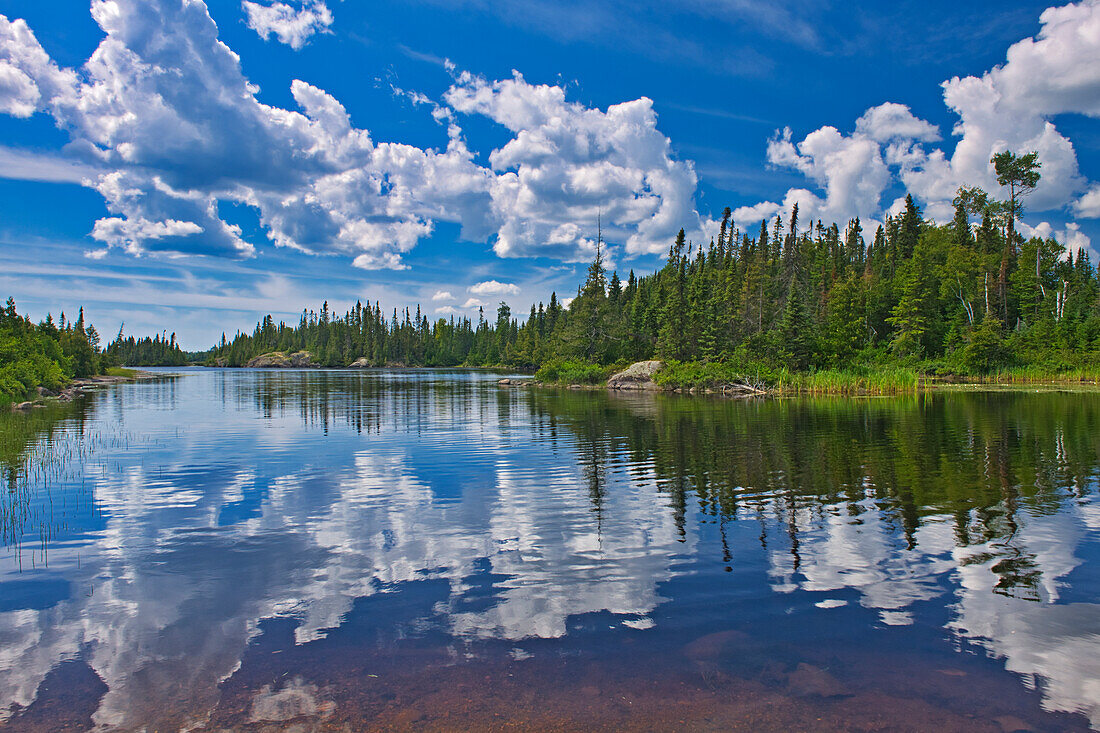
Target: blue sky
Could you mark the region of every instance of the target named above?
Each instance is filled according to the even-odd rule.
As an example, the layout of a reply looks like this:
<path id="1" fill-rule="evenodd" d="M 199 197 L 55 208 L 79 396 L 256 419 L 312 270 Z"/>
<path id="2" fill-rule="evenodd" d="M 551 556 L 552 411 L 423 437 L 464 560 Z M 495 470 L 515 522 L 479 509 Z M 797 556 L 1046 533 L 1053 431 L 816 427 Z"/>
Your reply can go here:
<path id="1" fill-rule="evenodd" d="M 38 0 L 34 3 L 0 0 L 0 290 L 37 318 L 82 306 L 103 334 L 176 331 L 186 347 L 200 349 L 269 313 L 288 320 L 325 299 L 340 311 L 360 299 L 381 300 L 385 308 L 421 305 L 429 315 L 472 314 L 505 298 L 521 314 L 534 302 L 573 292 L 592 253 L 598 215 L 619 271 L 653 269 L 681 225 L 696 242 L 709 240 L 726 205 L 744 229 L 799 202 L 804 220 L 861 217 L 867 230 L 911 190 L 929 217 L 946 221 L 954 189 L 963 182 L 997 190 L 987 159 L 1002 148 L 1039 150 L 1045 178 L 1028 202 L 1027 226 L 1077 248 L 1100 241 L 1100 4 L 905 2 L 850 4 L 789 0 L 765 4 L 740 0 L 553 2 L 540 0 L 374 3 L 345 0 Z"/>

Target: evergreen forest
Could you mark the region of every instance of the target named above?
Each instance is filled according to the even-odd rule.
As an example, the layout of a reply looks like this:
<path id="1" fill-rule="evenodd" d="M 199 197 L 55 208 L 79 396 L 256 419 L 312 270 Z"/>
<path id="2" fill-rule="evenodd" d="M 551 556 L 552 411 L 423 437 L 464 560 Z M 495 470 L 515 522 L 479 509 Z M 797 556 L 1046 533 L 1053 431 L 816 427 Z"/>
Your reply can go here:
<path id="1" fill-rule="evenodd" d="M 75 321 L 67 320 L 63 313 L 56 324 L 51 316 L 37 325 L 27 317 L 17 313 L 15 301 L 9 297 L 4 308 L 0 310 L 0 404 L 20 400 L 31 395 L 38 386 L 55 391 L 75 377 L 88 377 L 99 373 L 108 366 L 106 356 L 99 348 L 99 336 L 92 324 L 86 324 L 82 307 Z"/>
<path id="2" fill-rule="evenodd" d="M 1023 237 L 1016 227 L 1023 196 L 1039 179 L 1035 155 L 1005 154 L 1008 201 L 997 201 L 976 187 L 959 189 L 952 221 L 942 224 L 926 220 L 910 195 L 902 212 L 887 218 L 870 233 L 858 218 L 841 225 L 800 221 L 798 208 L 761 224 L 755 233 L 737 231 L 726 208 L 717 238 L 703 246 L 685 240 L 683 229 L 671 244 L 662 269 L 644 276 L 608 274 L 599 250 L 567 309 L 554 293 L 547 304 L 532 305 L 523 322 L 501 301 L 494 317 L 429 319 L 418 309 L 385 313 L 379 303 L 358 304 L 343 314 L 332 313 L 326 303 L 317 311 L 303 311 L 298 325 L 276 324 L 269 315 L 252 332 L 225 339 L 211 351 L 210 361 L 237 367 L 266 351 L 308 351 L 321 366 L 345 366 L 362 357 L 373 365 L 542 367 L 544 375 L 606 376 L 609 367 L 651 358 L 764 374 L 900 367 L 924 374 L 983 375 L 1013 369 L 1030 369 L 1052 374 L 1089 370 L 1100 361 L 1100 280 L 1087 251 L 1069 253 L 1055 238 Z"/>

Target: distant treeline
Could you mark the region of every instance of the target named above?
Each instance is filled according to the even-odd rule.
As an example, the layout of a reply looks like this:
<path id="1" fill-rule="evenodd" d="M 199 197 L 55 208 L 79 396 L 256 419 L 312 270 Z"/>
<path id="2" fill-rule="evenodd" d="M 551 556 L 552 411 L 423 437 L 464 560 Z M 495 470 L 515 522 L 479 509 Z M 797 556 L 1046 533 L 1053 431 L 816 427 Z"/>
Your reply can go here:
<path id="1" fill-rule="evenodd" d="M 112 364 L 127 366 L 184 366 L 190 362 L 189 355 L 177 345 L 175 332 L 168 336 L 161 334 L 155 336 L 136 339 L 132 336 L 125 337 L 121 327 L 116 340 L 107 347 L 106 354 Z"/>
<path id="2" fill-rule="evenodd" d="M 1100 355 L 1100 305 L 1097 272 L 1084 249 L 1071 257 L 1054 238 L 1022 238 L 1015 227 L 1020 202 L 996 202 L 978 189 L 960 189 L 953 221 L 940 225 L 925 220 L 910 196 L 902 213 L 887 217 L 867 240 L 861 221 L 853 218 L 845 227 L 800 221 L 797 206 L 786 216 L 762 222 L 754 236 L 733 228 L 726 208 L 717 239 L 702 247 L 687 242 L 681 229 L 661 270 L 644 277 L 607 275 L 600 251 L 567 310 L 553 294 L 548 305 L 533 305 L 525 322 L 519 323 L 506 303 L 500 303 L 494 321 L 449 318 L 430 321 L 418 309 L 386 315 L 377 302 L 342 313 L 306 311 L 295 327 L 265 318 L 252 333 L 221 340 L 210 357 L 236 367 L 265 352 L 308 350 L 321 365 L 344 366 L 361 357 L 376 365 L 499 365 L 528 368 L 569 360 L 602 365 L 653 358 L 719 363 L 745 369 L 841 369 L 870 364 L 902 364 L 930 373 L 983 374 L 1003 367 L 1041 364 L 1056 371 L 1095 363 Z"/>
<path id="3" fill-rule="evenodd" d="M 107 366 L 105 355 L 99 351 L 99 335 L 91 324 L 85 324 L 82 307 L 76 320 L 68 321 L 63 313 L 56 324 L 51 317 L 35 325 L 28 317 L 17 314 L 15 300 L 9 297 L 4 308 L 0 312 L 0 405 L 32 396 L 35 389 L 40 386 L 55 390 L 74 377 L 84 377 L 96 374 Z"/>
<path id="4" fill-rule="evenodd" d="M 487 322 L 482 308 L 476 323 L 469 318 L 428 320 L 417 307 L 416 312 L 394 310 L 388 318 L 379 303 L 356 306 L 342 315 L 330 311 L 327 301 L 316 311 L 303 311 L 297 326 L 274 322 L 271 316 L 266 316 L 250 334 L 239 333 L 230 341 L 223 335 L 221 342 L 210 351 L 207 363 L 241 367 L 256 356 L 275 351 L 288 352 L 309 351 L 314 363 L 324 366 L 345 366 L 363 357 L 372 365 L 445 366 L 467 365 L 472 366 L 501 365 L 533 366 L 540 362 L 541 352 L 532 349 L 531 330 L 538 327 L 545 333 L 552 333 L 564 310 L 553 294 L 548 308 L 532 309 L 532 318 L 521 326 L 512 316 L 510 307 L 502 301 L 497 310 L 495 322 Z"/>

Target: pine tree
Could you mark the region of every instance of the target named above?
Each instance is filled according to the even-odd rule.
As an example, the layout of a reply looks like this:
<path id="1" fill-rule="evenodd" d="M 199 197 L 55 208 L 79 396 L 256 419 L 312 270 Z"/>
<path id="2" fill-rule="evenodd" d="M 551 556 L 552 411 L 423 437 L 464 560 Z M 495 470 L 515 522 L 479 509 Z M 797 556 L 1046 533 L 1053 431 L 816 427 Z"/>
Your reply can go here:
<path id="1" fill-rule="evenodd" d="M 815 353 L 815 340 L 814 328 L 804 301 L 801 287 L 795 285 L 789 292 L 779 327 L 779 350 L 791 370 L 804 371 L 810 367 Z"/>

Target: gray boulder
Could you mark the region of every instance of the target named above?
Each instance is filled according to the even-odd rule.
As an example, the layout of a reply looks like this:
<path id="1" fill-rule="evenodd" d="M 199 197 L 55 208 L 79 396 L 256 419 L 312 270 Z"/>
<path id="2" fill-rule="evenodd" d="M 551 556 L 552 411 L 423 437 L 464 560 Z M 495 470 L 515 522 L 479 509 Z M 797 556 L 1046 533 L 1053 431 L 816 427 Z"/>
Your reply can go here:
<path id="1" fill-rule="evenodd" d="M 627 390 L 655 390 L 660 389 L 654 380 L 655 375 L 663 366 L 663 362 L 656 360 L 636 362 L 625 370 L 610 377 L 607 383 L 608 389 Z"/>
<path id="2" fill-rule="evenodd" d="M 253 358 L 246 364 L 246 368 L 302 368 L 312 366 L 310 353 L 306 351 L 300 351 L 288 355 L 284 352 L 272 352 Z"/>

